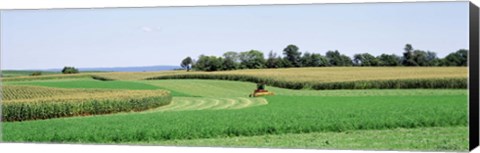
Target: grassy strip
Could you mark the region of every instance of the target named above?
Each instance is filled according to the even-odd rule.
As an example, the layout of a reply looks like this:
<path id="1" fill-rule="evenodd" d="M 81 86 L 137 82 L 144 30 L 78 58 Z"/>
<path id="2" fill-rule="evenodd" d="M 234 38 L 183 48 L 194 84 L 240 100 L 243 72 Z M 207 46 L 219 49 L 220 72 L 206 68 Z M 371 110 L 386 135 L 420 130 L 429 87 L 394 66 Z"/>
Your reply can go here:
<path id="1" fill-rule="evenodd" d="M 223 97 L 227 98 L 234 97 L 246 97 L 253 92 L 256 87 L 255 83 L 237 81 L 215 80 L 189 79 L 183 79 L 181 80 L 148 80 L 142 81 L 142 83 L 151 84 L 170 91 L 180 91 L 194 95 L 204 97 L 209 97 L 218 98 Z M 450 95 L 460 95 L 467 96 L 467 89 L 450 89 L 446 90 L 442 89 L 382 89 L 356 90 L 355 89 L 349 90 L 348 89 L 342 90 L 295 90 L 275 87 L 267 86 L 266 89 L 275 93 L 275 95 L 290 96 L 406 96 L 435 95 L 441 96 Z"/>
<path id="2" fill-rule="evenodd" d="M 228 137 L 204 139 L 179 140 L 159 141 L 148 142 L 139 144 L 158 145 L 183 146 L 204 146 L 243 147 L 294 148 L 325 149 L 345 149 L 349 150 L 353 149 L 372 150 L 400 150 L 409 151 L 413 150 L 434 151 L 467 151 L 468 147 L 468 127 L 461 126 L 455 127 L 433 127 L 408 129 L 402 128 L 383 130 L 353 130 L 342 132 L 318 132 L 295 134 L 288 133 L 286 134 L 243 137 Z M 129 144 L 138 144 L 138 142 L 134 142 Z"/>
<path id="3" fill-rule="evenodd" d="M 172 98 L 169 92 L 161 90 L 143 91 L 138 90 L 134 91 L 124 90 L 114 90 L 116 91 L 100 90 L 91 91 L 83 90 L 77 90 L 76 92 L 71 89 L 53 89 L 42 91 L 37 88 L 47 88 L 45 87 L 32 87 L 24 86 L 10 87 L 8 86 L 3 88 L 2 94 L 6 94 L 2 106 L 2 121 L 19 121 L 44 119 L 75 116 L 79 116 L 105 114 L 120 112 L 139 111 L 150 109 L 169 104 Z M 30 93 L 31 95 L 25 97 L 21 93 Z M 55 95 L 53 96 L 43 96 L 42 94 Z M 19 92 L 22 91 L 27 91 L 29 90 L 35 90 L 30 92 Z M 74 92 L 66 92 L 69 90 Z"/>
<path id="4" fill-rule="evenodd" d="M 147 78 L 147 80 L 172 79 L 206 79 L 223 80 L 242 81 L 258 83 L 265 83 L 268 85 L 282 88 L 295 89 L 312 89 L 316 90 L 337 89 L 402 89 L 423 88 L 427 88 L 462 89 L 466 89 L 468 83 L 466 78 L 442 78 L 420 79 L 409 79 L 387 80 L 375 80 L 357 81 L 335 82 L 313 82 L 291 81 L 286 81 L 259 77 L 247 75 L 229 74 L 183 74 L 179 75 L 169 75 Z"/>

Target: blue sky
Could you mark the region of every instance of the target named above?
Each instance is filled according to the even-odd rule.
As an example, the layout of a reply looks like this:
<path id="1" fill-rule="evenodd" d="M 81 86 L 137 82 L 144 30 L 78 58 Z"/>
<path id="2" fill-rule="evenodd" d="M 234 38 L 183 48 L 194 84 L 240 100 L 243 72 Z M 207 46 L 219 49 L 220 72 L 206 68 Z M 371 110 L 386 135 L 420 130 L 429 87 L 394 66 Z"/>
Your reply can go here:
<path id="1" fill-rule="evenodd" d="M 435 51 L 440 58 L 459 49 L 468 49 L 468 2 L 434 2 L 426 3 L 325 4 L 307 5 L 189 7 L 129 8 L 89 9 L 25 10 L 1 11 L 1 69 L 37 69 L 60 68 L 64 66 L 91 67 L 145 66 L 154 65 L 179 65 L 180 61 L 187 56 L 197 58 L 200 54 L 221 56 L 225 51 L 245 51 L 253 49 L 263 51 L 266 55 L 270 50 L 280 54 L 287 45 L 294 44 L 298 46 L 301 52 L 312 52 L 324 54 L 327 50 L 337 50 L 352 57 L 354 53 L 370 53 L 377 56 L 383 53 L 402 55 L 404 44 L 410 43 L 417 49 Z"/>

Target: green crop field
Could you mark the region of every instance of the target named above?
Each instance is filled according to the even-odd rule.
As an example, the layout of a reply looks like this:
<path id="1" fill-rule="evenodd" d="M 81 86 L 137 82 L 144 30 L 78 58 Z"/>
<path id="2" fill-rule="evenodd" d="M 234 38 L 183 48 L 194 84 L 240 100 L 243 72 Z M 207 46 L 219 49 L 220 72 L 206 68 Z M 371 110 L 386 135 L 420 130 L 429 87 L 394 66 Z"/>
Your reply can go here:
<path id="1" fill-rule="evenodd" d="M 82 93 L 72 94 L 80 91 L 108 97 L 118 97 L 111 93 L 137 93 L 143 96 L 141 92 L 152 94 L 156 91 L 169 91 L 172 97 L 167 105 L 151 107 L 142 111 L 123 111 L 104 113 L 100 115 L 77 116 L 17 122 L 6 122 L 2 123 L 3 141 L 12 142 L 41 142 L 127 144 L 143 144 L 197 146 L 259 147 L 290 148 L 410 150 L 466 151 L 468 147 L 467 88 L 440 88 L 388 89 L 298 90 L 267 86 L 267 90 L 274 92 L 275 96 L 257 97 L 248 97 L 256 87 L 255 83 L 239 81 L 193 79 L 144 80 L 145 78 L 158 77 L 160 73 L 177 75 L 186 72 L 169 71 L 163 72 L 114 73 L 95 73 L 87 74 L 115 80 L 113 81 L 102 81 L 86 77 L 66 77 L 56 74 L 52 77 L 39 79 L 12 79 L 4 83 L 3 92 L 9 91 L 11 96 L 34 93 L 33 97 L 26 96 L 20 99 L 46 98 L 45 94 L 55 98 L 68 97 L 78 97 Z M 428 79 L 433 80 L 445 78 L 466 78 L 462 68 L 421 68 L 403 77 L 410 79 Z M 321 73 L 339 75 L 341 72 L 320 68 L 309 74 L 309 79 Z M 407 74 L 406 69 L 399 68 L 395 75 Z M 288 70 L 278 70 L 279 75 L 286 74 Z M 439 75 L 432 78 L 423 71 Z M 388 80 L 387 73 L 382 71 L 383 77 Z M 245 74 L 251 73 L 255 70 L 244 70 Z M 224 73 L 236 73 L 241 71 L 223 72 Z M 351 68 L 337 68 L 345 71 Z M 374 72 L 371 68 L 364 71 Z M 341 77 L 334 82 L 342 81 Z M 18 88 L 23 92 L 11 89 Z M 279 76 L 272 75 L 272 79 Z M 460 75 L 452 72 L 461 72 Z M 272 74 L 274 70 L 267 72 Z"/>

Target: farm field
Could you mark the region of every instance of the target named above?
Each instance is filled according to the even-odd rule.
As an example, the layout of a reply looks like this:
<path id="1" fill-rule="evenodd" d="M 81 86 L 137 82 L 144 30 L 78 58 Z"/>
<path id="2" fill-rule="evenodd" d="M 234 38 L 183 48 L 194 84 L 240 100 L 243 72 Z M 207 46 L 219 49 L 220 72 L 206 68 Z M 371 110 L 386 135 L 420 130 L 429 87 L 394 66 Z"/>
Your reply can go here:
<path id="1" fill-rule="evenodd" d="M 191 74 L 214 75 L 246 75 L 251 76 L 264 77 L 282 81 L 300 81 L 331 82 L 339 82 L 365 80 L 380 80 L 403 79 L 420 79 L 443 78 L 466 78 L 468 73 L 467 68 L 465 67 L 323 67 L 319 68 L 284 68 L 280 69 L 242 70 L 227 71 L 207 72 L 198 72 L 194 71 L 190 72 L 186 72 L 182 70 L 178 71 L 143 72 L 89 72 L 85 73 L 64 75 L 60 74 L 53 74 L 38 76 L 21 76 L 13 78 L 3 78 L 3 81 L 16 81 L 61 78 L 66 78 L 86 76 L 97 76 L 115 80 L 144 80 L 150 78 L 167 76 Z"/>
<path id="2" fill-rule="evenodd" d="M 2 121 L 22 121 L 29 120 L 46 119 L 63 117 L 105 114 L 121 112 L 140 111 L 158 107 L 164 105 L 171 103 L 171 96 L 169 92 L 164 90 L 102 90 L 98 89 L 94 90 L 78 89 L 63 89 L 46 87 L 26 86 L 14 86 L 8 85 L 2 87 L 2 113 L 1 115 Z"/>
<path id="3" fill-rule="evenodd" d="M 191 74 L 224 75 L 226 74 L 233 75 L 246 75 L 251 76 L 264 77 L 282 81 L 301 81 L 330 82 L 366 80 L 380 80 L 403 79 L 443 78 L 466 78 L 468 72 L 466 67 L 323 67 L 321 68 L 292 68 L 270 69 L 263 69 L 259 70 L 252 69 L 228 71 L 204 72 L 167 71 L 157 72 L 123 72 L 99 73 L 98 76 L 100 76 L 117 80 L 141 80 L 154 77 L 165 76 Z"/>
<path id="4" fill-rule="evenodd" d="M 472 134 L 469 104 L 474 88 L 468 84 L 478 81 L 471 72 L 472 57 L 476 48 L 469 45 L 467 12 L 471 8 L 467 2 L 400 4 L 393 3 L 346 5 L 289 5 L 194 7 L 140 7 L 120 9 L 73 9 L 66 11 L 42 10 L 2 11 L 2 53 L 0 76 L 0 143 L 45 143 L 109 145 L 135 145 L 264 148 L 287 148 L 319 150 L 358 150 L 468 152 Z"/>
<path id="5" fill-rule="evenodd" d="M 143 144 L 201 146 L 256 147 L 336 149 L 348 148 L 353 149 L 462 151 L 467 150 L 467 89 L 379 89 L 357 90 L 294 90 L 267 86 L 268 91 L 272 91 L 277 95 L 267 97 L 249 98 L 248 96 L 255 87 L 254 83 L 234 81 L 190 79 L 174 80 L 129 80 L 101 81 L 88 78 L 73 78 L 69 79 L 56 79 L 4 82 L 4 86 L 31 86 L 70 90 L 111 90 L 118 91 L 129 90 L 136 91 L 165 90 L 170 91 L 173 97 L 169 105 L 138 112 L 123 112 L 111 114 L 18 122 L 6 122 L 2 124 L 4 142 L 50 142 L 75 143 Z M 374 143 L 364 138 L 381 139 L 389 143 Z M 442 134 L 442 139 L 438 139 L 438 134 Z"/>

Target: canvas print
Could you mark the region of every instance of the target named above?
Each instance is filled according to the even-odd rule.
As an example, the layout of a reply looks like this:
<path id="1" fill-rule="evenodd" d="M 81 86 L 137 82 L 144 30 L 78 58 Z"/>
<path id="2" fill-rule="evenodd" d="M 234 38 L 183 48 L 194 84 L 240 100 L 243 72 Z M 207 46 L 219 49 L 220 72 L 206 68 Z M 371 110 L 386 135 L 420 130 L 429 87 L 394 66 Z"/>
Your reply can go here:
<path id="1" fill-rule="evenodd" d="M 1 10 L 1 130 L 3 142 L 182 146 L 326 149 L 437 151 L 468 151 L 468 137 L 468 2 L 426 2 L 422 3 L 379 3 L 231 6 L 71 9 Z"/>

